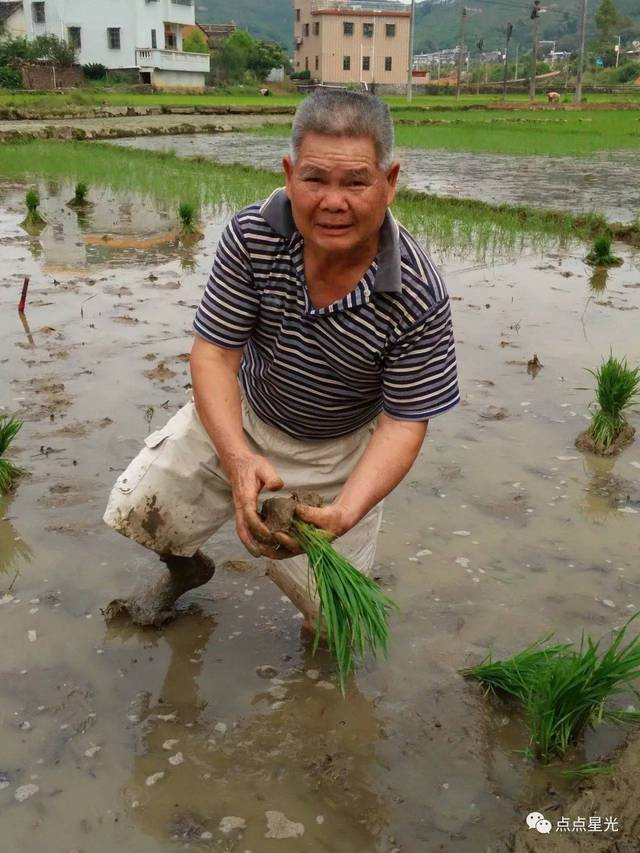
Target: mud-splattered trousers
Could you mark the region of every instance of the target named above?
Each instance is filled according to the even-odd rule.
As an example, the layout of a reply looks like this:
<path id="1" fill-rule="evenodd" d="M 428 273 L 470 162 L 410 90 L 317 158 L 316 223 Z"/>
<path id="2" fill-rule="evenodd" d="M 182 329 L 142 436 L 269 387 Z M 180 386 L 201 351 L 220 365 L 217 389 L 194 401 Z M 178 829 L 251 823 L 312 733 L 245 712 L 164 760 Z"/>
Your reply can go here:
<path id="1" fill-rule="evenodd" d="M 112 490 L 103 520 L 116 531 L 160 554 L 191 556 L 227 521 L 235 515 L 230 484 L 213 445 L 199 419 L 193 402 L 188 402 L 164 427 L 146 437 L 144 447 L 117 480 Z M 283 494 L 294 489 L 313 489 L 327 500 L 333 499 L 339 492 L 364 451 L 375 425 L 370 424 L 342 438 L 317 441 L 298 440 L 260 420 L 243 398 L 242 405 L 243 426 L 248 443 L 253 451 L 268 458 L 284 482 Z M 316 614 L 315 592 L 309 581 L 306 556 L 299 556 L 279 561 L 269 561 L 268 575 L 311 621 Z M 373 566 L 377 539 L 382 517 L 381 502 L 338 541 L 339 550 L 361 571 L 368 574 Z"/>

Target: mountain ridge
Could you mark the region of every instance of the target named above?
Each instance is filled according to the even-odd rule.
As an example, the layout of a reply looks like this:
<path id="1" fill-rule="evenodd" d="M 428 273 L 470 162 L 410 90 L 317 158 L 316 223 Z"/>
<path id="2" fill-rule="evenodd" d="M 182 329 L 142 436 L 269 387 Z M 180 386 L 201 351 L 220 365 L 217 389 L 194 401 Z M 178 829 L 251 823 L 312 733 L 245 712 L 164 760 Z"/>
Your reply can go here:
<path id="1" fill-rule="evenodd" d="M 474 50 L 478 40 L 483 37 L 485 50 L 499 49 L 504 43 L 504 29 L 509 21 L 513 24 L 512 48 L 517 44 L 523 52 L 530 49 L 531 37 L 530 2 L 515 0 L 440 0 L 424 0 L 416 5 L 415 52 L 431 51 L 455 46 L 458 42 L 461 12 L 464 5 L 467 9 L 465 42 Z M 196 18 L 201 23 L 220 23 L 233 21 L 256 37 L 276 41 L 291 53 L 293 36 L 293 13 L 294 3 L 290 0 L 196 0 Z M 576 50 L 578 43 L 578 0 L 552 0 L 540 19 L 540 39 L 555 41 L 557 50 Z M 640 39 L 640 5 L 637 0 L 614 0 L 620 16 L 630 18 L 635 25 L 635 38 Z M 591 40 L 597 36 L 593 18 L 599 2 L 590 2 L 587 38 Z M 630 33 L 623 43 L 628 43 L 631 37 Z"/>

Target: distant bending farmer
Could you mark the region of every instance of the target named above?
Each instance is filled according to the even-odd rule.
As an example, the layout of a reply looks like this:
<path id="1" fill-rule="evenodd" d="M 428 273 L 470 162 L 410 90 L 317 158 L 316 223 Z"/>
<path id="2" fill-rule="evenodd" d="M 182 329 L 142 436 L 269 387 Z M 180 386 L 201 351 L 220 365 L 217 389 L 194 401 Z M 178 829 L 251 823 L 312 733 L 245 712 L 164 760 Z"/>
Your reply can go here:
<path id="1" fill-rule="evenodd" d="M 459 399 L 450 306 L 445 287 L 429 256 L 395 220 L 388 209 L 396 192 L 399 164 L 393 161 L 393 125 L 387 106 L 373 96 L 339 90 L 314 93 L 300 105 L 293 121 L 291 155 L 282 160 L 287 186 L 236 214 L 223 233 L 194 323 L 195 337 L 191 358 L 193 397 L 166 425 L 146 439 L 144 448 L 115 483 L 105 515 L 106 524 L 159 554 L 167 568 L 153 585 L 110 607 L 125 610 L 140 624 L 157 624 L 172 616 L 178 595 L 211 579 L 215 565 L 198 550 L 233 515 L 240 540 L 252 555 L 271 558 L 269 574 L 313 625 L 317 609 L 308 589 L 306 560 L 290 537 L 268 533 L 257 508 L 267 492 L 312 488 L 325 498 L 324 508 L 299 507 L 299 516 L 340 538 L 338 548 L 365 574 L 372 569 L 384 498 L 403 480 L 419 453 L 430 418 L 451 409 Z"/>

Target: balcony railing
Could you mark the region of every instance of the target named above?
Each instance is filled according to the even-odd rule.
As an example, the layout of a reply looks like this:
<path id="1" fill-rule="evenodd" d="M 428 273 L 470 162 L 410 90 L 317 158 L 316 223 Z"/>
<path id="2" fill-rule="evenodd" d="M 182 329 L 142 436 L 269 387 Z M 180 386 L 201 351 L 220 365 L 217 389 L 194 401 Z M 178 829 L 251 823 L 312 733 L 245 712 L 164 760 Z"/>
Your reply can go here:
<path id="1" fill-rule="evenodd" d="M 210 69 L 210 59 L 209 54 L 192 53 L 188 52 L 147 48 L 143 49 L 139 48 L 136 52 L 136 63 L 139 68 L 150 68 L 159 70 L 178 71 L 189 71 L 203 73 L 208 73 Z"/>

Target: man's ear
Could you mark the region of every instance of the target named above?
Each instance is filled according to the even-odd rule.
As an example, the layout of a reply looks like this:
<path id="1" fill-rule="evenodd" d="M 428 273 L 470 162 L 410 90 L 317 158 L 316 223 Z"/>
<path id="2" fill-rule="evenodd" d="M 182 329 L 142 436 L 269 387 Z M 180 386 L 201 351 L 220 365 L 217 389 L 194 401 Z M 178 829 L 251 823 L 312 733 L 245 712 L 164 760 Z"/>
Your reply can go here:
<path id="1" fill-rule="evenodd" d="M 285 176 L 287 189 L 288 189 L 290 184 L 292 180 L 293 172 L 293 164 L 291 159 L 288 155 L 284 157 L 283 156 L 282 165 Z"/>
<path id="2" fill-rule="evenodd" d="M 389 198 L 387 203 L 390 204 L 394 197 L 397 189 L 398 180 L 400 168 L 400 162 L 394 161 L 386 174 L 386 178 L 388 186 Z"/>

